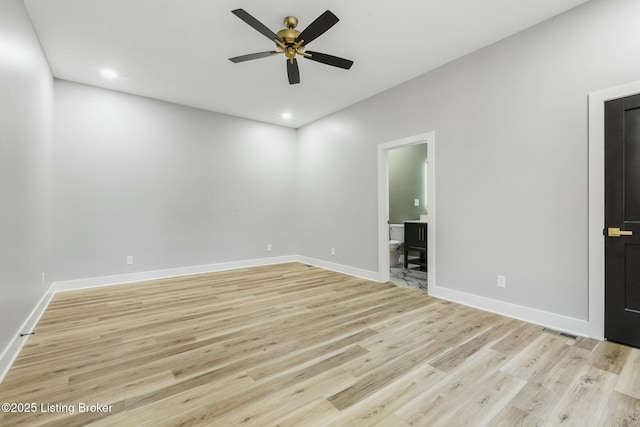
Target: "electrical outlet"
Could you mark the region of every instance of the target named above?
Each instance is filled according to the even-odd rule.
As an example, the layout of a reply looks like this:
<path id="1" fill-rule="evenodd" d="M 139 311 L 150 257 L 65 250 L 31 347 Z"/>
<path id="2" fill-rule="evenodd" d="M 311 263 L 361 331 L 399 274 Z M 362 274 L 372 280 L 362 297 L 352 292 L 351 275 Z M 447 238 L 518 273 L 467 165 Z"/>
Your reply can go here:
<path id="1" fill-rule="evenodd" d="M 272 246 L 273 245 L 269 244 L 267 246 L 267 251 L 272 251 Z"/>
<path id="2" fill-rule="evenodd" d="M 127 256 L 126 261 L 127 265 L 132 265 L 134 263 L 133 258 L 133 256 Z"/>
<path id="3" fill-rule="evenodd" d="M 331 255 L 335 256 L 335 248 L 331 248 Z"/>
<path id="4" fill-rule="evenodd" d="M 502 288 L 506 288 L 506 277 L 504 276 L 498 275 L 497 278 L 497 287 Z"/>
<path id="5" fill-rule="evenodd" d="M 414 199 L 414 206 L 417 207 L 420 205 L 420 200 L 418 199 Z"/>

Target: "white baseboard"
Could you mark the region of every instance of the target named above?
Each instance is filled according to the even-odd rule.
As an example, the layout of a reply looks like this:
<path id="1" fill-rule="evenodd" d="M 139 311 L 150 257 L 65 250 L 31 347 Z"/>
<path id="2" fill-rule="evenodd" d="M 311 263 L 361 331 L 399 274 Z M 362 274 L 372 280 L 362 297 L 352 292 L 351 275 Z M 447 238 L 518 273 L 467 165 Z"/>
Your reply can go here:
<path id="1" fill-rule="evenodd" d="M 36 325 L 42 316 L 55 293 L 53 284 L 52 284 L 40 300 L 36 306 L 29 315 L 18 331 L 15 332 L 14 338 L 0 355 L 0 384 L 2 382 L 30 335 L 20 336 L 23 333 L 29 333 L 33 331 Z"/>
<path id="2" fill-rule="evenodd" d="M 380 281 L 380 276 L 378 272 L 366 270 L 313 258 L 295 255 L 256 259 L 176 268 L 141 272 L 64 281 L 54 282 L 53 287 L 54 293 L 129 283 L 208 273 L 213 272 L 280 264 L 291 262 L 299 262 L 341 273 L 374 281 Z"/>
<path id="3" fill-rule="evenodd" d="M 65 281 L 55 282 L 54 287 L 55 292 L 61 292 L 121 284 L 176 277 L 200 274 L 237 269 L 279 264 L 298 261 L 296 256 L 283 256 L 279 257 L 264 258 L 229 262 L 176 268 L 141 272 L 81 279 Z"/>
<path id="4" fill-rule="evenodd" d="M 52 285 L 54 292 L 61 292 L 99 287 L 152 280 L 200 274 L 237 269 L 279 264 L 291 262 L 300 262 L 340 273 L 375 281 L 380 281 L 380 274 L 376 272 L 303 256 L 292 255 L 288 256 L 255 259 L 186 267 L 115 275 L 56 282 Z"/>
<path id="5" fill-rule="evenodd" d="M 379 282 L 381 281 L 381 275 L 376 271 L 371 271 L 345 265 L 330 262 L 323 260 L 302 256 L 296 256 L 296 261 L 318 267 L 352 276 L 374 281 Z"/>
<path id="6" fill-rule="evenodd" d="M 587 337 L 589 334 L 588 321 L 574 318 L 540 310 L 475 295 L 451 289 L 437 286 L 429 286 L 429 295 L 439 298 L 487 311 L 546 327 L 570 333 L 570 334 Z"/>

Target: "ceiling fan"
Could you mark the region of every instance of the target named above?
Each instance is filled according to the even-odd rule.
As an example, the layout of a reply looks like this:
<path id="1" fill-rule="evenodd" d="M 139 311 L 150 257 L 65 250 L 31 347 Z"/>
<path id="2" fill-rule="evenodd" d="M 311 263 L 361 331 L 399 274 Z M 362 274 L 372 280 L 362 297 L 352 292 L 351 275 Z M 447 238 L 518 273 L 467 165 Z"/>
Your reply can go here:
<path id="1" fill-rule="evenodd" d="M 243 9 L 236 9 L 231 12 L 259 32 L 274 42 L 277 50 L 260 52 L 229 58 L 229 60 L 235 63 L 257 59 L 283 53 L 286 59 L 288 79 L 290 84 L 301 83 L 296 55 L 321 63 L 348 70 L 353 65 L 353 61 L 319 52 L 305 51 L 307 45 L 336 24 L 339 20 L 331 11 L 327 10 L 317 18 L 305 29 L 301 32 L 295 29 L 299 20 L 293 16 L 287 16 L 284 20 L 285 29 L 280 30 L 277 34 L 273 32 L 263 24 Z"/>

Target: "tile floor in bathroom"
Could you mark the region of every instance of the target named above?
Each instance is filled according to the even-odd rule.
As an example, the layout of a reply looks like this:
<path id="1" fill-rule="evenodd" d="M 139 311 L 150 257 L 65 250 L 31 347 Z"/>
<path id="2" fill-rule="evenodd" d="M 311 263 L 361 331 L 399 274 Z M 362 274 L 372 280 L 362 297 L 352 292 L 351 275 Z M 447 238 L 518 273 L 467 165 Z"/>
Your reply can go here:
<path id="1" fill-rule="evenodd" d="M 402 263 L 390 268 L 390 281 L 394 283 L 407 286 L 421 289 L 426 292 L 428 290 L 427 273 L 426 271 L 420 271 L 413 268 L 404 268 Z"/>

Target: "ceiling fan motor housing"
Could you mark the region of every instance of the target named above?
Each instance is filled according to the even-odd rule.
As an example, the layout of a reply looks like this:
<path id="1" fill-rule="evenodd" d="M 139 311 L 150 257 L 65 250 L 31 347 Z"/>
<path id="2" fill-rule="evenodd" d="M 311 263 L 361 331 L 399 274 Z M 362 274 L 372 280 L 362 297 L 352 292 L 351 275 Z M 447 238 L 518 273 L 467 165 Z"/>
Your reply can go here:
<path id="1" fill-rule="evenodd" d="M 278 37 L 283 40 L 286 47 L 282 47 L 284 55 L 291 61 L 295 58 L 296 54 L 302 54 L 303 49 L 301 45 L 303 41 L 296 43 L 296 40 L 301 32 L 295 29 L 298 23 L 298 19 L 293 16 L 286 16 L 283 21 L 286 28 L 281 30 L 277 34 Z M 278 43 L 276 43 L 277 47 Z"/>
<path id="2" fill-rule="evenodd" d="M 301 33 L 295 29 L 298 23 L 298 19 L 293 16 L 287 16 L 284 20 L 285 29 L 280 30 L 277 34 L 286 44 L 293 44 L 299 35 Z"/>

